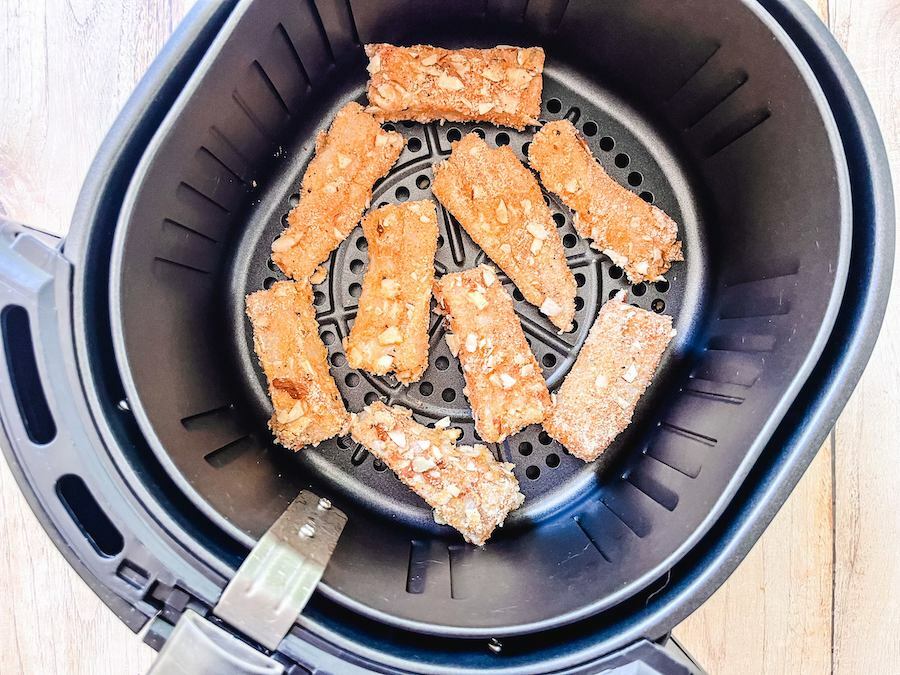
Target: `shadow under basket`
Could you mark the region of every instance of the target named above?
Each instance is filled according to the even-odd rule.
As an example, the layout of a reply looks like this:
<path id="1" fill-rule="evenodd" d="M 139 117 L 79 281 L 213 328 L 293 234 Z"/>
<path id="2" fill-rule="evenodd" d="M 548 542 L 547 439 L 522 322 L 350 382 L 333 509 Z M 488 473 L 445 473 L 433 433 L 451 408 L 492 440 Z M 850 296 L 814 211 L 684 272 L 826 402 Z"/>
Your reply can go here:
<path id="1" fill-rule="evenodd" d="M 807 465 L 860 373 L 836 375 L 842 364 L 865 363 L 880 322 L 891 259 L 890 193 L 877 127 L 860 134 L 871 114 L 836 47 L 799 3 L 719 1 L 603 3 L 584 1 L 433 2 L 271 1 L 203 4 L 194 11 L 140 88 L 99 156 L 64 248 L 73 292 L 56 291 L 73 323 L 59 357 L 85 385 L 73 407 L 93 422 L 79 445 L 99 455 L 84 471 L 65 469 L 62 509 L 78 524 L 79 502 L 88 516 L 79 526 L 106 567 L 97 586 L 129 605 L 136 628 L 155 612 L 211 605 L 241 559 L 303 488 L 328 497 L 349 519 L 316 594 L 279 652 L 286 661 L 340 671 L 340 666 L 423 671 L 507 668 L 538 672 L 578 667 L 640 638 L 658 640 L 717 587 L 755 540 Z M 672 316 L 678 332 L 631 424 L 596 464 L 583 464 L 535 425 L 490 448 L 497 458 L 512 462 L 526 500 L 483 549 L 465 545 L 458 533 L 434 523 L 430 509 L 349 436 L 294 453 L 274 445 L 266 425 L 271 409 L 244 312 L 245 295 L 284 278 L 269 256 L 314 150 L 314 139 L 348 100 L 365 101 L 365 42 L 448 46 L 541 45 L 547 53 L 541 119 L 570 119 L 611 177 L 676 220 L 686 256 L 660 282 L 635 285 L 576 233 L 569 210 L 552 194 L 544 193 L 578 286 L 574 332 L 561 334 L 501 276 L 552 392 L 569 372 L 601 305 L 623 288 L 634 305 Z M 408 387 L 349 368 L 342 345 L 355 316 L 369 254 L 358 226 L 326 262 L 327 278 L 314 288 L 317 316 L 338 389 L 352 412 L 377 399 L 406 406 L 426 425 L 449 415 L 467 443 L 478 442 L 458 362 L 448 351 L 440 318 L 432 315 L 429 366 L 421 381 Z M 532 133 L 480 124 L 394 122 L 408 142 L 397 164 L 375 187 L 372 205 L 431 197 L 432 165 L 448 157 L 452 142 L 471 131 L 525 159 Z M 437 275 L 467 269 L 487 259 L 440 205 Z M 32 316 L 33 364 L 55 438 L 66 426 L 60 382 L 50 382 L 41 317 Z"/>

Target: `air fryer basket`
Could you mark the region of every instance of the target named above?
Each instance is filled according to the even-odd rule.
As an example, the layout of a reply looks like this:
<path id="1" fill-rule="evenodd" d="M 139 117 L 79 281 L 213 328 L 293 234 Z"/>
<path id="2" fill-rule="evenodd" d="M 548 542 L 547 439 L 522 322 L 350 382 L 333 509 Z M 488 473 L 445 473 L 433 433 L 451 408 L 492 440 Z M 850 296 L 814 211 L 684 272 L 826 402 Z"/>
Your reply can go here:
<path id="1" fill-rule="evenodd" d="M 51 524 L 72 517 L 89 545 L 68 542 L 108 602 L 135 628 L 158 610 L 155 626 L 171 624 L 186 607 L 209 607 L 247 550 L 304 487 L 331 498 L 350 518 L 316 595 L 281 651 L 298 663 L 335 665 L 334 656 L 362 665 L 420 670 L 501 667 L 543 671 L 576 665 L 641 637 L 656 639 L 713 590 L 746 551 L 799 476 L 859 375 L 883 312 L 891 251 L 890 191 L 876 130 L 846 65 L 800 7 L 771 3 L 778 22 L 756 1 L 596 3 L 584 0 L 420 2 L 246 1 L 203 5 L 124 115 L 90 180 L 65 251 L 70 265 L 21 235 L 4 246 L 42 272 L 40 284 L 15 289 L 12 299 L 40 287 L 32 317 L 35 372 L 41 375 L 53 432 L 33 437 L 20 392 L 3 390 L 4 423 L 17 408 L 26 430 L 11 437 L 54 458 L 55 471 L 29 469 L 25 452 L 13 456 Z M 243 296 L 281 277 L 268 256 L 313 150 L 313 139 L 346 101 L 364 99 L 365 63 L 360 44 L 376 41 L 446 45 L 539 44 L 547 51 L 542 119 L 570 118 L 612 176 L 675 217 L 687 255 L 660 283 L 628 287 L 620 271 L 576 237 L 568 211 L 547 194 L 578 284 L 577 331 L 560 336 L 504 279 L 551 390 L 564 378 L 601 304 L 622 287 L 636 305 L 673 315 L 679 333 L 629 428 L 598 465 L 583 465 L 534 426 L 491 449 L 513 464 L 528 501 L 482 550 L 465 545 L 381 465 L 345 437 L 295 454 L 273 445 L 264 423 L 270 411 L 243 312 Z M 353 411 L 378 397 L 409 406 L 423 423 L 450 415 L 468 441 L 476 440 L 456 361 L 448 354 L 437 317 L 431 323 L 431 362 L 423 380 L 409 388 L 347 368 L 341 345 L 354 316 L 367 253 L 357 228 L 328 261 L 328 275 L 315 294 L 322 334 L 341 393 Z M 472 130 L 522 156 L 530 134 L 480 125 L 395 124 L 409 141 L 395 169 L 376 186 L 373 204 L 428 197 L 432 163 L 446 157 L 453 139 Z M 469 268 L 484 256 L 442 208 L 437 273 Z M 78 515 L 83 491 L 94 494 L 91 521 Z M 502 638 L 503 659 L 484 649 L 486 638 Z M 4 343 L 19 313 L 3 309 Z M 156 627 L 147 638 L 158 646 L 166 631 Z M 65 386 L 79 394 L 63 405 Z"/>

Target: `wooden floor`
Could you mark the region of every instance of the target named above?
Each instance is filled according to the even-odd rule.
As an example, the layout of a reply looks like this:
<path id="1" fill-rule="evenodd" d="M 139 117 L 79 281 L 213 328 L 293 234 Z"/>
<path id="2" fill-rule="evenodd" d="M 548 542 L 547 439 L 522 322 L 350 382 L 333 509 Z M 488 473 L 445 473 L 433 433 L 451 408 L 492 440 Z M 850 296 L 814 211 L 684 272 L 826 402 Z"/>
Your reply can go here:
<path id="1" fill-rule="evenodd" d="M 710 673 L 885 673 L 900 673 L 900 421 L 900 293 L 894 294 L 880 341 L 858 389 L 809 471 L 767 532 L 728 582 L 674 633 Z M 14 219 L 64 234 L 81 182 L 102 136 L 139 78 L 190 5 L 189 0 L 44 0 L 0 0 L 0 209 Z M 38 525 L 16 487 L 4 463 L 0 461 L 0 537 L 4 542 L 0 561 L 0 673 L 143 673 L 153 653 L 113 617 L 62 559 Z M 810 0 L 857 67 L 879 117 L 896 177 L 900 162 L 900 0 Z"/>

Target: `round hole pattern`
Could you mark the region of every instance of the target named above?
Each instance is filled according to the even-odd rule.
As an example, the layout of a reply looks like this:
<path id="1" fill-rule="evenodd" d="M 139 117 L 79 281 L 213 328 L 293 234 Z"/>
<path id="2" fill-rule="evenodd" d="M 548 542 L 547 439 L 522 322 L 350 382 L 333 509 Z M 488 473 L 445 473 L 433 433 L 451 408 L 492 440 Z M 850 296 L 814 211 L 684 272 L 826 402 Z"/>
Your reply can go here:
<path id="1" fill-rule="evenodd" d="M 405 186 L 401 186 L 396 189 L 395 194 L 396 199 L 401 202 L 404 202 L 408 200 L 410 196 L 410 191 Z"/>
<path id="2" fill-rule="evenodd" d="M 445 388 L 442 392 L 441 396 L 444 401 L 448 403 L 453 402 L 456 398 L 456 391 L 451 388 Z"/>
<path id="3" fill-rule="evenodd" d="M 378 393 L 371 391 L 365 394 L 364 398 L 364 402 L 366 405 L 370 405 L 379 399 Z"/>
<path id="4" fill-rule="evenodd" d="M 463 137 L 461 132 L 458 128 L 452 127 L 447 131 L 447 138 L 450 143 L 459 141 Z"/>
<path id="5" fill-rule="evenodd" d="M 363 260 L 355 259 L 350 262 L 350 271 L 354 274 L 358 274 L 363 271 L 364 265 Z"/>
<path id="6" fill-rule="evenodd" d="M 654 201 L 654 196 L 652 192 L 644 190 L 639 193 L 639 197 L 648 203 L 652 204 Z"/>
<path id="7" fill-rule="evenodd" d="M 576 283 L 577 287 L 580 288 L 584 286 L 586 282 L 586 277 L 580 273 L 576 273 L 574 276 Z"/>
<path id="8" fill-rule="evenodd" d="M 435 367 L 440 371 L 444 371 L 448 369 L 450 363 L 448 357 L 441 356 L 436 359 L 435 363 Z"/>
<path id="9" fill-rule="evenodd" d="M 396 128 L 392 123 L 388 123 L 383 125 L 383 128 L 385 131 L 392 132 L 396 130 Z"/>
<path id="10" fill-rule="evenodd" d="M 345 377 L 345 383 L 350 387 L 355 387 L 359 385 L 360 381 L 360 376 L 354 372 L 350 372 Z"/>
<path id="11" fill-rule="evenodd" d="M 356 241 L 355 245 L 358 250 L 364 252 L 368 250 L 367 240 L 363 237 L 359 237 Z"/>
<path id="12" fill-rule="evenodd" d="M 566 220 L 565 216 L 561 213 L 554 213 L 552 217 L 557 227 L 561 227 L 565 225 Z"/>
<path id="13" fill-rule="evenodd" d="M 518 288 L 515 288 L 512 294 L 515 301 L 520 302 L 524 301 L 524 297 L 522 293 L 520 292 Z"/>
<path id="14" fill-rule="evenodd" d="M 485 137 L 485 131 L 482 129 L 478 127 L 472 129 L 472 133 L 476 134 L 479 138 L 484 139 Z"/>
<path id="15" fill-rule="evenodd" d="M 373 463 L 373 467 L 375 471 L 381 472 L 385 471 L 387 467 L 385 463 L 378 459 L 374 459 Z"/>
<path id="16" fill-rule="evenodd" d="M 337 353 L 332 354 L 330 360 L 332 365 L 337 368 L 343 367 L 346 363 L 346 358 L 344 354 L 340 352 L 335 352 Z"/>
<path id="17" fill-rule="evenodd" d="M 584 308 L 584 300 L 580 296 L 576 296 L 575 301 L 575 307 L 576 311 L 579 311 Z"/>
<path id="18" fill-rule="evenodd" d="M 584 124 L 582 129 L 585 136 L 590 137 L 595 136 L 598 132 L 598 126 L 594 121 L 589 121 Z"/>
<path id="19" fill-rule="evenodd" d="M 604 136 L 599 140 L 599 146 L 602 151 L 608 152 L 613 150 L 615 146 L 615 141 L 612 137 Z"/>
<path id="20" fill-rule="evenodd" d="M 651 308 L 654 312 L 658 313 L 662 313 L 665 309 L 666 305 L 664 300 L 660 298 L 655 298 L 651 304 Z"/>
<path id="21" fill-rule="evenodd" d="M 416 185 L 420 190 L 424 190 L 430 187 L 431 181 L 429 177 L 425 175 L 421 175 L 416 178 Z"/>
<path id="22" fill-rule="evenodd" d="M 315 306 L 321 306 L 325 304 L 326 297 L 325 294 L 319 291 L 315 291 L 314 294 L 313 301 Z"/>
<path id="23" fill-rule="evenodd" d="M 418 388 L 420 393 L 424 396 L 430 396 L 433 392 L 434 388 L 431 383 L 426 381 L 419 384 Z"/>
<path id="24" fill-rule="evenodd" d="M 407 148 L 412 152 L 419 152 L 422 148 L 422 141 L 416 137 L 411 137 L 407 142 Z"/>
<path id="25" fill-rule="evenodd" d="M 559 466 L 561 462 L 559 455 L 555 453 L 549 453 L 545 459 L 546 465 L 551 468 L 555 468 Z"/>
<path id="26" fill-rule="evenodd" d="M 361 294 L 362 290 L 362 286 L 358 283 L 354 283 L 349 286 L 349 292 L 351 296 L 355 298 L 359 298 Z"/>
<path id="27" fill-rule="evenodd" d="M 321 333 L 321 337 L 325 345 L 330 345 L 334 343 L 336 338 L 335 334 L 331 330 L 326 330 Z"/>
<path id="28" fill-rule="evenodd" d="M 643 283 L 639 283 L 633 285 L 631 289 L 632 294 L 638 297 L 642 296 L 646 293 L 647 289 L 647 285 Z"/>
<path id="29" fill-rule="evenodd" d="M 621 279 L 624 273 L 622 268 L 614 265 L 609 268 L 608 272 L 609 276 L 613 279 Z"/>
<path id="30" fill-rule="evenodd" d="M 542 365 L 546 368 L 551 368 L 555 366 L 557 361 L 557 357 L 551 353 L 547 353 L 542 357 L 541 361 Z"/>
<path id="31" fill-rule="evenodd" d="M 501 132 L 495 135 L 495 142 L 497 146 L 507 146 L 510 142 L 510 138 L 508 134 L 504 132 Z"/>
<path id="32" fill-rule="evenodd" d="M 664 279 L 656 282 L 655 285 L 656 290 L 660 293 L 665 293 L 669 290 L 670 286 L 668 281 Z"/>
<path id="33" fill-rule="evenodd" d="M 533 446 L 530 442 L 524 441 L 519 443 L 518 450 L 520 455 L 525 456 L 531 455 L 533 451 Z"/>
<path id="34" fill-rule="evenodd" d="M 292 193 L 289 198 L 289 202 L 291 207 L 296 207 L 299 202 L 300 197 L 299 193 Z"/>
<path id="35" fill-rule="evenodd" d="M 525 142 L 522 146 L 522 152 L 523 154 L 527 159 L 530 146 L 530 142 Z"/>
<path id="36" fill-rule="evenodd" d="M 572 248 L 576 246 L 577 242 L 577 238 L 574 234 L 570 233 L 563 236 L 563 244 L 565 248 Z"/>
<path id="37" fill-rule="evenodd" d="M 541 431 L 538 436 L 539 442 L 543 445 L 549 445 L 553 443 L 553 440 L 546 431 Z"/>
<path id="38" fill-rule="evenodd" d="M 551 99 L 547 101 L 546 106 L 547 111 L 553 114 L 556 114 L 560 112 L 562 108 L 562 104 L 560 100 L 555 98 L 551 98 Z"/>
<path id="39" fill-rule="evenodd" d="M 273 286 L 276 281 L 277 280 L 273 277 L 267 277 L 264 281 L 263 286 L 265 289 L 269 289 Z"/>
<path id="40" fill-rule="evenodd" d="M 639 186 L 643 181 L 643 175 L 639 172 L 633 171 L 628 174 L 627 181 L 630 186 L 635 187 Z"/>
<path id="41" fill-rule="evenodd" d="M 630 158 L 627 154 L 623 153 L 618 153 L 615 157 L 614 161 L 616 166 L 620 168 L 624 168 L 628 166 L 630 162 Z"/>
<path id="42" fill-rule="evenodd" d="M 525 473 L 527 478 L 531 480 L 537 480 L 540 476 L 540 468 L 534 465 L 527 467 Z"/>

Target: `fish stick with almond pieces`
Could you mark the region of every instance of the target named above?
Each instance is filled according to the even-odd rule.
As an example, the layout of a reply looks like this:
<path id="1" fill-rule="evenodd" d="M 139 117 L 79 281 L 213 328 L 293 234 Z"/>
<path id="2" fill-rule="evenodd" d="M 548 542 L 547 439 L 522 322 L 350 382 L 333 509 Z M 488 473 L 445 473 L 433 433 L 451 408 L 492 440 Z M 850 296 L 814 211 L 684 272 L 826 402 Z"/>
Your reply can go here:
<path id="1" fill-rule="evenodd" d="M 646 202 L 611 178 L 593 156 L 573 125 L 567 120 L 558 120 L 544 125 L 531 141 L 528 153 L 530 165 L 537 170 L 544 186 L 558 195 L 575 214 L 574 223 L 581 236 L 592 240 L 590 245 L 608 256 L 614 264 L 622 268 L 632 283 L 660 280 L 674 262 L 684 260 L 676 223 L 659 208 Z"/>
<path id="2" fill-rule="evenodd" d="M 434 291 L 439 311 L 444 314 L 447 329 L 446 340 L 451 352 L 460 359 L 466 384 L 465 392 L 472 407 L 476 431 L 485 441 L 498 443 L 528 425 L 541 422 L 550 410 L 550 397 L 546 384 L 513 308 L 512 301 L 490 266 L 483 265 L 460 273 L 447 274 L 436 281 Z"/>
<path id="3" fill-rule="evenodd" d="M 252 293 L 246 297 L 246 312 L 252 324 L 255 351 L 268 381 L 269 394 L 274 410 L 269 426 L 279 444 L 296 451 L 308 445 L 314 446 L 327 439 L 345 433 L 349 417 L 328 367 L 326 348 L 319 334 L 314 310 L 312 289 L 307 282 L 279 281 L 267 289 Z"/>
<path id="4" fill-rule="evenodd" d="M 575 312 L 576 281 L 567 263 L 562 242 L 537 181 L 531 173 L 515 156 L 510 147 L 491 148 L 473 132 L 454 144 L 448 160 L 434 167 L 433 193 L 485 252 L 510 278 L 528 302 L 538 307 L 559 330 L 570 331 Z"/>
<path id="5" fill-rule="evenodd" d="M 368 69 L 370 76 L 368 87 L 369 110 L 380 120 L 449 121 L 482 121 L 523 130 L 527 125 L 537 125 L 540 112 L 544 55 L 543 49 L 500 46 L 489 49 L 470 49 L 451 50 L 424 45 L 401 47 L 388 44 L 368 44 L 365 48 L 369 60 Z"/>
<path id="6" fill-rule="evenodd" d="M 572 454 L 585 461 L 596 460 L 615 438 L 630 425 L 636 405 L 652 380 L 662 356 L 674 334 L 671 317 L 631 306 L 624 301 L 624 293 L 620 293 L 603 305 L 575 362 L 556 395 L 552 409 L 543 425 L 548 434 L 559 442 Z"/>
<path id="7" fill-rule="evenodd" d="M 430 304 L 434 274 L 434 256 L 437 248 L 438 226 L 435 205 L 430 199 L 386 206 L 372 211 L 363 220 L 362 227 L 368 246 L 369 266 L 364 277 L 358 311 L 345 346 L 349 365 L 380 376 L 393 371 L 400 382 L 406 384 L 419 380 L 428 365 Z"/>
<path id="8" fill-rule="evenodd" d="M 345 105 L 338 113 L 327 132 L 320 133 L 316 141 L 316 152 L 303 177 L 299 203 L 288 213 L 288 226 L 272 245 L 272 259 L 286 275 L 297 280 L 309 278 L 315 270 L 347 236 L 357 224 L 370 202 L 374 183 L 387 173 L 400 156 L 404 146 L 404 139 L 399 133 L 384 131 L 378 122 L 357 103 L 352 102 Z"/>
<path id="9" fill-rule="evenodd" d="M 434 518 L 437 523 L 450 525 L 461 533 L 467 542 L 480 546 L 486 542 L 496 528 L 502 525 L 509 512 L 519 507 L 525 501 L 511 464 L 497 461 L 484 445 L 465 446 L 456 444 L 460 430 L 448 428 L 450 420 L 446 417 L 431 428 L 414 421 L 410 410 L 399 406 L 390 407 L 378 400 L 353 416 L 350 427 L 351 436 L 390 468 L 400 480 L 433 507 Z"/>

